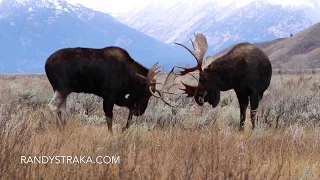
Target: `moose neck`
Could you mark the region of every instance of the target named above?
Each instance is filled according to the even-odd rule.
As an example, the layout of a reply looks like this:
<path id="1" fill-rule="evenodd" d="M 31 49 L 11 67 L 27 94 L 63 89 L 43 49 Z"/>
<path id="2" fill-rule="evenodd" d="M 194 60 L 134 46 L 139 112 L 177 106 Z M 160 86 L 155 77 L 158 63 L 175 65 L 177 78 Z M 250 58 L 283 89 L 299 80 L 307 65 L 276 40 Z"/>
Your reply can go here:
<path id="1" fill-rule="evenodd" d="M 226 91 L 232 89 L 236 86 L 238 80 L 241 75 L 241 67 L 236 65 L 237 63 L 236 61 L 230 60 L 227 56 L 223 56 L 212 62 L 205 70 L 206 71 L 213 76 L 215 76 L 210 79 L 214 79 L 213 82 L 217 86 L 219 87 L 221 91 Z"/>
<path id="2" fill-rule="evenodd" d="M 139 63 L 133 60 L 131 64 L 130 65 L 131 70 L 135 71 L 134 72 L 144 76 L 147 76 L 149 69 L 148 69 Z"/>
<path id="3" fill-rule="evenodd" d="M 135 61 L 132 58 L 132 61 L 130 62 L 128 67 L 131 72 L 130 78 L 127 85 L 127 93 L 131 93 L 135 91 L 137 86 L 137 84 L 141 84 L 138 81 L 136 73 L 137 74 L 139 74 L 143 76 L 147 77 L 147 76 L 149 69 L 148 69 L 139 63 Z"/>

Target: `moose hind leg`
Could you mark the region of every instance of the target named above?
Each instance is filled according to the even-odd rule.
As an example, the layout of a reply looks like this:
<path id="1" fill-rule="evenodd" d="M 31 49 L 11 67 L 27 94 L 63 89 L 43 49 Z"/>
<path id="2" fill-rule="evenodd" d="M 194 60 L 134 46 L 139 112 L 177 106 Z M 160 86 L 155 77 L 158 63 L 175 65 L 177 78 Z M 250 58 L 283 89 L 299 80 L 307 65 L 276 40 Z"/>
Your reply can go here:
<path id="1" fill-rule="evenodd" d="M 65 103 L 65 102 L 67 95 L 62 95 L 64 94 L 58 91 L 55 91 L 53 97 L 48 105 L 49 109 L 50 110 L 53 115 L 54 113 L 54 115 L 56 119 L 56 125 L 59 126 L 59 119 L 61 119 L 61 112 L 59 112 L 60 108 L 63 103 Z"/>
<path id="2" fill-rule="evenodd" d="M 62 123 L 65 127 L 66 123 L 66 99 L 61 106 L 61 111 L 59 111 L 60 113 L 60 118 L 62 121 Z"/>
<path id="3" fill-rule="evenodd" d="M 243 94 L 236 93 L 237 95 L 238 100 L 240 108 L 240 126 L 239 130 L 242 131 L 244 130 L 244 124 L 246 117 L 246 110 L 248 106 L 249 100 L 248 96 Z"/>
<path id="4" fill-rule="evenodd" d="M 256 114 L 257 110 L 260 100 L 260 98 L 259 93 L 255 92 L 253 92 L 250 96 L 250 113 L 252 125 L 252 129 L 256 128 L 255 127 L 255 124 L 257 119 Z"/>

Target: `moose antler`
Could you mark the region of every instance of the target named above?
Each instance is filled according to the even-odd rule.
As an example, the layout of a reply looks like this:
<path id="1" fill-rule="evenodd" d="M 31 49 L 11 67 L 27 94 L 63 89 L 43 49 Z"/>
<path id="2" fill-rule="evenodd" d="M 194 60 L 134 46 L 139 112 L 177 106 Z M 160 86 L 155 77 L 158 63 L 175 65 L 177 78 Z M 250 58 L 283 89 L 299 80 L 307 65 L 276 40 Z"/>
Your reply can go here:
<path id="1" fill-rule="evenodd" d="M 198 70 L 201 72 L 202 70 L 202 65 L 204 56 L 207 51 L 208 47 L 207 41 L 205 36 L 202 34 L 194 34 L 195 36 L 195 41 L 191 41 L 193 40 L 189 37 L 194 49 L 193 51 L 184 45 L 179 43 L 174 43 L 181 46 L 188 50 L 195 58 L 197 61 L 197 65 L 193 67 L 189 68 L 188 68 L 177 66 L 176 67 L 183 69 L 185 70 L 178 72 L 180 75 L 184 75 L 191 72 Z"/>
<path id="2" fill-rule="evenodd" d="M 174 82 L 177 77 L 177 76 L 174 72 L 174 66 L 168 74 L 165 80 L 161 90 L 162 93 L 170 94 L 174 94 L 175 93 L 171 93 L 170 90 L 170 89 L 176 85 L 178 85 L 174 83 L 176 82 Z"/>
<path id="3" fill-rule="evenodd" d="M 197 88 L 197 86 L 193 86 L 189 85 L 186 84 L 181 81 L 182 85 L 184 85 L 184 89 L 178 88 L 183 91 L 184 91 L 185 94 L 187 94 L 187 97 L 193 97 Z"/>
<path id="4" fill-rule="evenodd" d="M 174 68 L 172 68 L 172 69 L 167 76 L 165 81 L 163 85 L 161 90 L 157 90 L 155 86 L 156 84 L 160 84 L 158 83 L 156 83 L 155 76 L 160 71 L 156 71 L 159 69 L 158 64 L 157 62 L 155 65 L 151 67 L 147 75 L 147 84 L 149 85 L 149 89 L 151 93 L 154 97 L 160 98 L 164 103 L 172 107 L 169 103 L 165 101 L 162 95 L 163 93 L 170 94 L 174 94 L 169 92 L 169 90 L 175 85 L 174 82 L 176 75 L 174 72 Z"/>
<path id="5" fill-rule="evenodd" d="M 152 66 L 149 70 L 147 76 L 147 83 L 149 86 L 150 87 L 155 87 L 156 83 L 157 84 L 155 79 L 155 75 L 159 73 L 160 71 L 157 70 L 161 67 L 159 65 L 158 67 L 158 62 Z"/>

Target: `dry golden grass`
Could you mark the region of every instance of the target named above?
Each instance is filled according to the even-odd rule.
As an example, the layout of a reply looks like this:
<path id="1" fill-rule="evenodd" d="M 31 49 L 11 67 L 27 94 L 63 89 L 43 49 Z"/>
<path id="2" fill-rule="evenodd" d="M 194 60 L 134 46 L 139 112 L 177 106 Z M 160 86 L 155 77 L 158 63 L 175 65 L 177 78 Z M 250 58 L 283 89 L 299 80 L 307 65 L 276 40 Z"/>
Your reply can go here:
<path id="1" fill-rule="evenodd" d="M 124 126 L 128 111 L 123 108 L 116 107 L 114 111 L 114 135 L 109 134 L 107 128 L 103 121 L 104 116 L 101 107 L 101 99 L 94 96 L 79 94 L 73 94 L 68 99 L 66 119 L 68 123 L 64 130 L 60 130 L 53 125 L 52 118 L 45 107 L 52 95 L 52 90 L 46 79 L 38 76 L 7 78 L 0 77 L 0 179 L 320 179 L 320 173 L 320 76 L 274 76 L 270 87 L 266 93 L 259 109 L 259 122 L 256 130 L 250 131 L 250 121 L 247 120 L 245 132 L 238 132 L 239 116 L 239 111 L 235 94 L 231 91 L 223 93 L 219 107 L 214 109 L 207 105 L 199 108 L 192 99 L 188 99 L 180 96 L 171 98 L 177 107 L 172 109 L 155 99 L 151 99 L 146 113 L 142 116 L 134 119 L 132 127 L 123 133 L 119 130 Z M 50 164 L 21 164 L 21 156 L 49 156 L 109 156 L 114 155 L 120 157 L 120 163 L 112 164 Z"/>

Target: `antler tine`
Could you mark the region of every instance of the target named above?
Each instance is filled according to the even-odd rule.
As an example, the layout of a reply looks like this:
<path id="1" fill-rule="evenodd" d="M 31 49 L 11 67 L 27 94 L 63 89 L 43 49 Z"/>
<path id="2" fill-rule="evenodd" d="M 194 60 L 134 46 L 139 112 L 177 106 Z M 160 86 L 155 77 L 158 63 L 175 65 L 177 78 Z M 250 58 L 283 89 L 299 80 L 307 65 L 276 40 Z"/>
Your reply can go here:
<path id="1" fill-rule="evenodd" d="M 161 66 L 157 66 L 155 69 L 155 73 L 154 76 L 158 74 L 158 73 L 162 71 L 158 70 Z M 154 78 L 154 77 L 153 76 L 153 78 Z"/>
<path id="2" fill-rule="evenodd" d="M 149 87 L 149 89 L 152 95 L 157 98 L 161 99 L 164 103 L 171 107 L 173 107 L 170 103 L 166 102 L 163 98 L 160 91 L 158 90 L 155 91 L 160 95 L 158 95 L 151 90 L 151 87 Z"/>
<path id="3" fill-rule="evenodd" d="M 182 75 L 184 75 L 194 71 L 199 70 L 199 68 L 200 67 L 196 66 L 189 68 L 182 67 L 178 66 L 173 66 L 179 68 L 184 69 L 184 71 L 179 71 L 175 74 Z"/>
<path id="4" fill-rule="evenodd" d="M 157 71 L 161 66 L 157 66 L 155 70 Z M 158 72 L 160 72 L 159 70 Z"/>
<path id="5" fill-rule="evenodd" d="M 156 72 L 159 67 L 158 66 L 158 62 L 152 66 L 149 70 L 147 76 L 147 80 L 149 85 L 150 85 L 154 84 L 153 79 L 154 81 L 154 78 L 157 73 L 158 72 Z"/>
<path id="6" fill-rule="evenodd" d="M 181 82 L 184 87 L 184 89 L 178 88 L 183 91 L 184 91 L 184 94 L 187 94 L 187 97 L 191 97 L 195 95 L 194 94 L 197 88 L 197 86 L 193 86 L 189 85 L 186 84 L 181 81 Z"/>
<path id="7" fill-rule="evenodd" d="M 197 61 L 197 58 L 195 54 L 194 55 L 194 51 L 191 50 L 186 46 L 180 43 L 173 43 L 179 45 L 183 47 L 189 51 L 194 57 Z M 190 37 L 190 39 L 193 44 L 193 41 L 191 39 Z"/>
<path id="8" fill-rule="evenodd" d="M 193 77 L 196 81 L 199 81 L 193 74 L 189 73 L 188 74 Z"/>
<path id="9" fill-rule="evenodd" d="M 184 70 L 180 72 L 180 75 L 184 75 L 190 72 L 192 72 L 196 70 L 202 71 L 202 65 L 204 56 L 207 51 L 208 47 L 207 41 L 205 36 L 202 34 L 196 34 L 195 32 L 194 37 L 195 35 L 195 39 L 194 41 L 189 37 L 190 40 L 194 49 L 193 51 L 184 45 L 179 43 L 174 43 L 181 46 L 188 50 L 194 57 L 196 59 L 197 63 L 198 64 L 194 67 L 188 68 L 178 67 L 184 69 Z"/>
<path id="10" fill-rule="evenodd" d="M 171 107 L 172 107 L 174 106 L 164 100 L 163 98 L 160 99 L 167 105 Z"/>
<path id="11" fill-rule="evenodd" d="M 195 55 L 197 58 L 198 64 L 199 64 L 201 68 L 203 60 L 203 59 L 206 52 L 207 52 L 208 46 L 206 38 L 203 34 L 200 33 L 196 34 L 195 32 L 194 36 L 195 34 L 195 40 L 192 44 L 195 50 L 194 53 L 195 51 Z"/>

